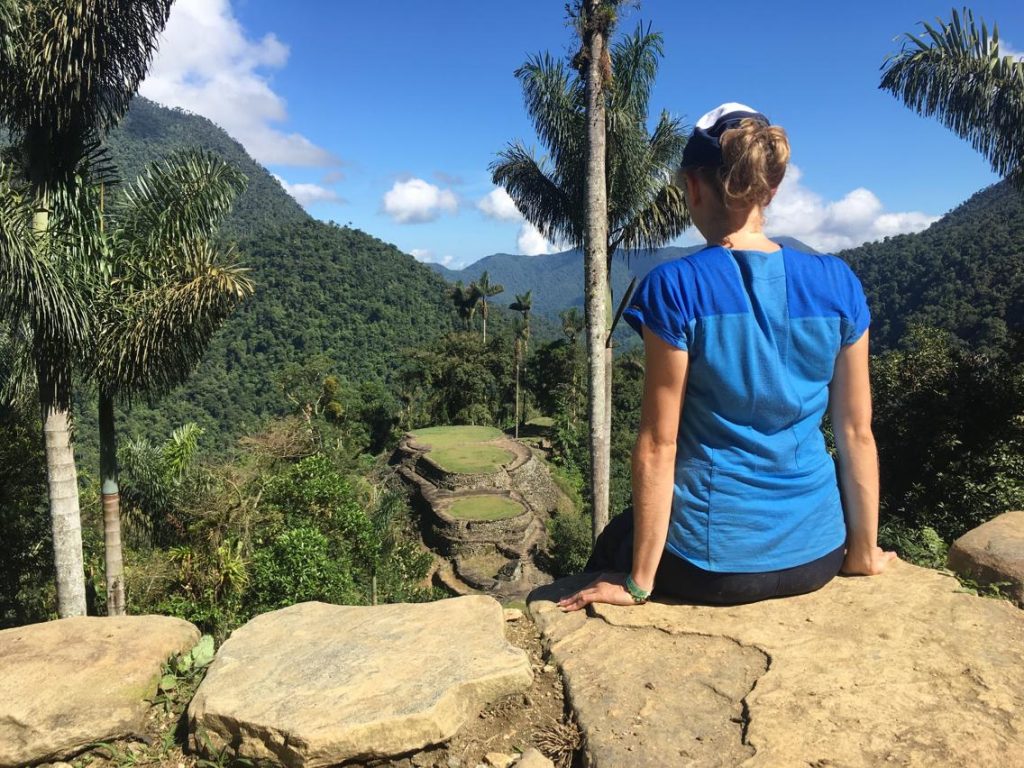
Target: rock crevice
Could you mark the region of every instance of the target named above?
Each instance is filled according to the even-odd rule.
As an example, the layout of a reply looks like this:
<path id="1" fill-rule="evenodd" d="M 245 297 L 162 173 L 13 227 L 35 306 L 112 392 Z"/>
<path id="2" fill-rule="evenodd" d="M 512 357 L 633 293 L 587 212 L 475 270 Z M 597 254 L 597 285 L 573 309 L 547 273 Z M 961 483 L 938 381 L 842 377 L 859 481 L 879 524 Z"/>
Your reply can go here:
<path id="1" fill-rule="evenodd" d="M 570 700 L 584 734 L 589 766 L 662 766 L 671 755 L 702 765 L 784 766 L 813 765 L 1003 766 L 1007 754 L 1024 754 L 1024 614 L 1008 603 L 963 594 L 954 578 L 898 562 L 879 578 L 839 578 L 814 594 L 741 606 L 719 607 L 652 602 L 640 607 L 590 606 L 590 615 L 561 613 L 554 602 L 579 588 L 589 577 L 562 580 L 532 593 L 528 602 L 553 659 L 563 668 Z M 661 698 L 651 706 L 663 716 L 646 718 L 627 734 L 621 730 L 621 713 L 609 713 L 604 701 L 627 701 L 649 681 Z"/>

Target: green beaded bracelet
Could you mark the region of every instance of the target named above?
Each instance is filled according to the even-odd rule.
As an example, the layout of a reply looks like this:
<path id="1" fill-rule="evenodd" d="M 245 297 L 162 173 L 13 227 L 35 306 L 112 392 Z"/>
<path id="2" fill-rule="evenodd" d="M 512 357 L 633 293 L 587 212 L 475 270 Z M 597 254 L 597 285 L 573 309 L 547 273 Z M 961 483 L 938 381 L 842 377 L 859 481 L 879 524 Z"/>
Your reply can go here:
<path id="1" fill-rule="evenodd" d="M 651 591 L 640 588 L 632 578 L 631 574 L 628 574 L 625 581 L 625 585 L 627 590 L 636 604 L 641 604 L 646 602 L 651 595 Z"/>

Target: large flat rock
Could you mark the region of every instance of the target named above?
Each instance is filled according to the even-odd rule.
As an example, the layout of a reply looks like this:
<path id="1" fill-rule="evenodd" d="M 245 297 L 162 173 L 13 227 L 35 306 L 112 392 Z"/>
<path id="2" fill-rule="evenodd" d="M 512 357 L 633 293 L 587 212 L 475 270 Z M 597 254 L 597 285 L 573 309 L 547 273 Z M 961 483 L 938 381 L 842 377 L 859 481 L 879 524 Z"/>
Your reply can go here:
<path id="1" fill-rule="evenodd" d="M 465 596 L 428 603 L 383 605 L 370 607 L 304 603 L 260 616 L 234 632 L 221 648 L 188 709 L 192 743 L 199 750 L 209 741 L 217 751 L 228 745 L 244 758 L 273 760 L 288 766 L 330 766 L 350 760 L 392 756 L 443 742 L 490 701 L 530 687 L 532 673 L 526 653 L 505 641 L 502 606 L 487 596 Z"/>
<path id="2" fill-rule="evenodd" d="M 814 594 L 733 607 L 700 606 L 654 602 L 635 607 L 591 606 L 588 613 L 563 614 L 553 602 L 590 580 L 574 576 L 533 592 L 528 605 L 556 662 L 560 665 L 584 735 L 587 765 L 606 768 L 678 765 L 723 766 L 905 766 L 995 768 L 1024 762 L 1024 613 L 1010 603 L 961 593 L 955 578 L 897 561 L 883 575 L 869 578 L 839 578 Z"/>
<path id="3" fill-rule="evenodd" d="M 93 743 L 142 734 L 150 697 L 155 696 L 164 663 L 173 655 L 187 651 L 200 639 L 198 629 L 183 620 L 160 616 L 127 616 L 123 617 L 77 617 L 0 631 L 0 766 L 20 766 L 69 756 Z"/>
<path id="4" fill-rule="evenodd" d="M 1024 609 L 1024 511 L 1011 511 L 1003 514 L 971 530 L 955 541 L 949 551 L 948 564 L 951 569 L 982 584 L 1009 583 L 1004 591 Z"/>

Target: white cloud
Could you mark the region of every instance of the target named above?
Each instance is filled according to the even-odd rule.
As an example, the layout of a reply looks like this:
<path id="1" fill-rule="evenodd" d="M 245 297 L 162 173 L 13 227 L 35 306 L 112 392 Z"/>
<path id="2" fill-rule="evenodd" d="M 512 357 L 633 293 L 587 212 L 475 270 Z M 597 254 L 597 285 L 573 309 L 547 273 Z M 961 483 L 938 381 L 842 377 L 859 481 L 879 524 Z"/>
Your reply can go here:
<path id="1" fill-rule="evenodd" d="M 999 44 L 1000 51 L 1000 55 L 1003 56 L 1009 55 L 1020 61 L 1024 62 L 1024 53 L 1016 49 L 1007 41 L 1001 40 Z"/>
<path id="2" fill-rule="evenodd" d="M 250 39 L 232 12 L 229 0 L 178 0 L 174 5 L 150 73 L 140 88 L 141 95 L 165 105 L 182 108 L 209 118 L 238 140 L 254 158 L 262 163 L 301 166 L 337 166 L 340 158 L 298 133 L 286 133 L 273 126 L 287 120 L 285 101 L 271 89 L 265 71 L 283 67 L 289 55 L 289 48 L 271 33 L 258 40 Z"/>
<path id="3" fill-rule="evenodd" d="M 336 202 L 340 203 L 344 201 L 337 192 L 326 187 L 311 183 L 290 183 L 274 173 L 274 178 L 278 181 L 288 194 L 292 196 L 299 204 L 305 207 L 318 202 Z"/>
<path id="4" fill-rule="evenodd" d="M 922 212 L 886 212 L 882 203 L 874 193 L 865 188 L 856 188 L 837 201 L 828 202 L 801 183 L 801 172 L 797 166 L 791 164 L 775 198 L 766 211 L 766 231 L 771 235 L 787 235 L 796 238 L 821 251 L 831 252 L 894 235 L 921 231 L 939 218 Z"/>
<path id="5" fill-rule="evenodd" d="M 383 210 L 398 223 L 421 223 L 435 220 L 444 212 L 453 213 L 457 210 L 458 202 L 454 193 L 448 189 L 442 189 L 422 179 L 414 178 L 396 182 L 383 198 Z"/>
<path id="6" fill-rule="evenodd" d="M 520 229 L 517 240 L 517 245 L 520 253 L 530 256 L 552 254 L 565 249 L 547 240 L 541 232 L 531 223 L 524 221 Z"/>
<path id="7" fill-rule="evenodd" d="M 417 260 L 426 263 L 437 263 L 447 267 L 451 265 L 454 259 L 453 255 L 444 255 L 440 257 L 435 257 L 434 253 L 429 249 L 412 248 L 409 253 Z"/>
<path id="8" fill-rule="evenodd" d="M 515 203 L 503 187 L 497 187 L 477 202 L 477 208 L 490 218 L 506 221 L 522 221 L 523 217 Z"/>
<path id="9" fill-rule="evenodd" d="M 503 187 L 497 187 L 477 202 L 477 208 L 489 218 L 501 221 L 517 221 L 521 223 L 517 239 L 518 252 L 525 255 L 542 255 L 560 252 L 566 248 L 565 244 L 554 243 L 546 239 L 542 233 L 531 223 L 525 220 L 512 199 Z"/>

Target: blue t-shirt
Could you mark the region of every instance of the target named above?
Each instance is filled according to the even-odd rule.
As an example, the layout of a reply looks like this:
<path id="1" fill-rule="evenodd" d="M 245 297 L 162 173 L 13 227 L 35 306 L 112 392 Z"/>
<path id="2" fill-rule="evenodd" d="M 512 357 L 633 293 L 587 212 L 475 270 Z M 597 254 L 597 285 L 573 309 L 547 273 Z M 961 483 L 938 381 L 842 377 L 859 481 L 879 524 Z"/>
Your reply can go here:
<path id="1" fill-rule="evenodd" d="M 833 255 L 810 254 L 786 247 L 774 252 L 741 251 L 713 245 L 687 257 L 658 265 L 641 281 L 623 317 L 640 334 L 644 326 L 671 345 L 689 352 L 689 368 L 677 443 L 674 496 L 666 548 L 702 569 L 723 572 L 771 571 L 801 565 L 829 553 L 844 543 L 845 526 L 834 464 L 826 449 L 820 425 L 829 397 L 828 389 L 840 347 L 857 341 L 868 327 L 870 318 L 862 286 L 847 264 Z"/>

